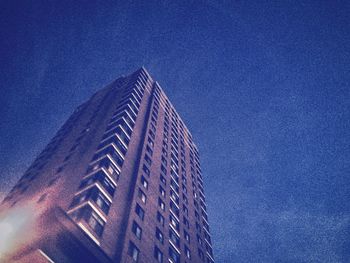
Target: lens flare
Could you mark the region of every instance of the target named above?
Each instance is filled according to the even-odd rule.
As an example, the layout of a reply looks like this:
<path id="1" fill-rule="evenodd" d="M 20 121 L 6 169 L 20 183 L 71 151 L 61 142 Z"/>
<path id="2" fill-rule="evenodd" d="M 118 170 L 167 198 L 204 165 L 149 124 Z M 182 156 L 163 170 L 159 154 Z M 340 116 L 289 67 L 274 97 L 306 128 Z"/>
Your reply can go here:
<path id="1" fill-rule="evenodd" d="M 9 253 L 27 237 L 30 232 L 30 228 L 33 222 L 33 211 L 28 207 L 26 208 L 19 208 L 8 211 L 3 217 L 0 217 L 0 258 L 6 254 Z"/>

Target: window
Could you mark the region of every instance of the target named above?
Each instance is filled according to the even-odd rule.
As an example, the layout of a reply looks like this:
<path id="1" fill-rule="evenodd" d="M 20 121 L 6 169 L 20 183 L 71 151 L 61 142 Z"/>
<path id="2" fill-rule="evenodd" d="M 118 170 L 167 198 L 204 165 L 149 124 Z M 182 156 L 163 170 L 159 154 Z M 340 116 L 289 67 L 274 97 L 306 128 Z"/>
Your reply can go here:
<path id="1" fill-rule="evenodd" d="M 164 225 L 165 219 L 164 218 L 159 211 L 158 213 L 157 211 L 157 220 L 163 227 Z"/>
<path id="2" fill-rule="evenodd" d="M 141 179 L 141 183 L 145 189 L 148 189 L 148 181 L 146 180 L 144 176 L 142 176 Z"/>
<path id="3" fill-rule="evenodd" d="M 183 183 L 182 185 L 182 189 L 184 193 L 187 193 L 187 189 L 185 185 Z"/>
<path id="4" fill-rule="evenodd" d="M 183 200 L 185 204 L 188 204 L 188 199 L 186 195 L 184 193 L 183 196 Z"/>
<path id="5" fill-rule="evenodd" d="M 129 243 L 128 254 L 131 258 L 132 256 L 133 261 L 136 262 L 138 261 L 140 251 L 139 250 L 134 243 L 130 241 Z"/>
<path id="6" fill-rule="evenodd" d="M 183 208 L 184 214 L 188 216 L 189 214 L 188 208 L 184 205 L 183 204 Z"/>
<path id="7" fill-rule="evenodd" d="M 184 235 L 185 239 L 189 244 L 190 242 L 190 236 L 186 230 L 184 230 Z"/>
<path id="8" fill-rule="evenodd" d="M 165 197 L 166 193 L 164 189 L 160 186 L 159 187 L 159 192 L 161 195 L 161 196 Z"/>
<path id="9" fill-rule="evenodd" d="M 197 220 L 200 220 L 200 216 L 198 212 L 195 210 L 195 216 Z"/>
<path id="10" fill-rule="evenodd" d="M 163 262 L 163 254 L 157 246 L 155 246 L 154 252 L 154 256 L 156 260 L 156 262 L 161 263 Z"/>
<path id="11" fill-rule="evenodd" d="M 91 211 L 90 217 L 89 217 L 87 221 L 89 225 L 95 232 L 98 236 L 101 236 L 103 231 L 104 223 L 101 219 L 95 212 Z"/>
<path id="12" fill-rule="evenodd" d="M 167 151 L 163 146 L 162 148 L 162 153 L 166 158 L 167 156 Z"/>
<path id="13" fill-rule="evenodd" d="M 198 254 L 201 259 L 204 260 L 204 254 L 202 250 L 198 248 Z"/>
<path id="14" fill-rule="evenodd" d="M 107 131 L 104 135 L 102 139 L 102 140 L 106 139 L 110 137 L 114 134 L 116 134 L 121 138 L 123 142 L 127 145 L 129 144 L 130 140 L 120 126 L 118 126 L 112 129 L 108 129 Z"/>
<path id="15" fill-rule="evenodd" d="M 178 192 L 179 194 L 179 188 L 175 181 L 172 179 L 171 178 L 170 184 L 177 194 Z"/>
<path id="16" fill-rule="evenodd" d="M 152 156 L 153 155 L 153 151 L 151 147 L 148 145 L 146 147 L 147 154 L 148 153 Z"/>
<path id="17" fill-rule="evenodd" d="M 117 152 L 113 146 L 107 146 L 109 147 L 105 148 L 94 155 L 93 160 L 94 161 L 99 159 L 107 155 L 108 155 L 121 167 L 124 161 L 121 155 Z"/>
<path id="18" fill-rule="evenodd" d="M 207 244 L 205 244 L 206 250 L 209 254 L 209 255 L 213 256 L 213 252 L 212 249 L 209 244 L 205 243 Z"/>
<path id="19" fill-rule="evenodd" d="M 167 170 L 166 169 L 163 165 L 162 163 L 161 168 L 161 170 L 164 175 L 168 174 L 167 173 Z"/>
<path id="20" fill-rule="evenodd" d="M 113 136 L 108 139 L 107 139 L 99 145 L 98 149 L 101 149 L 110 144 L 114 144 L 119 151 L 124 155 L 126 154 L 127 150 L 127 149 L 120 140 L 117 136 Z"/>
<path id="21" fill-rule="evenodd" d="M 179 204 L 179 198 L 175 192 L 171 189 L 170 190 L 170 196 L 172 199 L 173 200 L 178 204 Z"/>
<path id="22" fill-rule="evenodd" d="M 199 233 L 201 232 L 201 227 L 197 221 L 196 223 L 196 228 Z"/>
<path id="23" fill-rule="evenodd" d="M 172 262 L 175 263 L 180 263 L 180 256 L 178 252 L 173 248 L 170 245 L 169 250 L 169 256 Z"/>
<path id="24" fill-rule="evenodd" d="M 178 217 L 179 217 L 179 210 L 173 201 L 170 201 L 170 208 L 173 213 Z"/>
<path id="25" fill-rule="evenodd" d="M 72 202 L 71 207 L 75 206 L 84 202 L 88 200 L 88 199 L 93 200 L 98 207 L 107 215 L 109 210 L 110 204 L 111 204 L 109 200 L 101 193 L 97 187 L 93 187 L 82 193 L 76 196 L 75 197 Z"/>
<path id="26" fill-rule="evenodd" d="M 155 133 L 151 130 L 149 130 L 149 133 L 152 139 L 155 139 Z"/>
<path id="27" fill-rule="evenodd" d="M 166 184 L 166 180 L 164 176 L 162 175 L 160 175 L 160 180 L 165 186 Z"/>
<path id="28" fill-rule="evenodd" d="M 144 204 L 145 203 L 146 203 L 147 198 L 143 191 L 139 188 L 138 191 L 138 196 Z"/>
<path id="29" fill-rule="evenodd" d="M 111 203 L 110 202 L 101 192 L 97 191 L 94 199 L 94 195 L 92 198 L 100 209 L 106 214 L 108 214 L 109 208 Z"/>
<path id="30" fill-rule="evenodd" d="M 138 239 L 141 239 L 142 234 L 142 230 L 138 224 L 134 221 L 133 222 L 132 227 L 132 231 Z"/>
<path id="31" fill-rule="evenodd" d="M 205 231 L 204 230 L 204 235 L 206 240 L 207 240 L 210 245 L 211 243 L 211 238 L 209 234 Z"/>
<path id="32" fill-rule="evenodd" d="M 144 213 L 144 211 L 139 204 L 136 204 L 135 211 L 137 215 L 138 215 L 141 220 L 145 219 L 144 218 L 145 211 Z"/>
<path id="33" fill-rule="evenodd" d="M 89 167 L 87 170 L 87 174 L 89 174 L 101 168 L 104 168 L 111 176 L 117 180 L 119 179 L 119 177 L 120 173 L 118 168 L 106 157 L 96 163 L 90 166 Z"/>
<path id="34" fill-rule="evenodd" d="M 153 142 L 152 138 L 148 137 L 148 144 L 152 147 L 154 147 L 154 140 Z"/>
<path id="35" fill-rule="evenodd" d="M 185 254 L 188 259 L 191 259 L 191 253 L 189 248 L 185 245 Z"/>
<path id="36" fill-rule="evenodd" d="M 94 174 L 95 175 L 90 176 L 82 181 L 80 185 L 80 189 L 84 188 L 95 183 L 95 182 L 99 182 L 108 193 L 112 196 L 113 196 L 115 189 L 115 187 L 110 179 L 106 176 L 104 172 L 100 171 Z"/>
<path id="37" fill-rule="evenodd" d="M 151 165 L 152 163 L 152 161 L 150 157 L 146 154 L 145 154 L 144 158 L 148 165 Z M 148 170 L 148 174 L 149 176 L 149 172 Z"/>
<path id="38" fill-rule="evenodd" d="M 204 245 L 203 244 L 203 242 L 200 236 L 197 234 L 197 241 L 200 246 Z"/>
<path id="39" fill-rule="evenodd" d="M 158 200 L 158 204 L 161 209 L 161 210 L 165 211 L 165 204 L 159 197 Z"/>
<path id="40" fill-rule="evenodd" d="M 144 163 L 143 168 L 143 170 L 145 173 L 146 174 L 149 176 L 150 176 L 150 171 Z"/>
<path id="41" fill-rule="evenodd" d="M 176 219 L 171 213 L 169 217 L 170 223 L 177 231 L 179 231 L 179 223 L 177 219 Z"/>
<path id="42" fill-rule="evenodd" d="M 189 222 L 185 216 L 183 216 L 183 221 L 184 225 L 188 228 L 190 228 Z"/>
<path id="43" fill-rule="evenodd" d="M 178 247 L 180 247 L 180 240 L 176 233 L 170 228 L 169 231 L 169 238 L 172 242 L 172 243 Z"/>
<path id="44" fill-rule="evenodd" d="M 77 221 L 84 220 L 87 224 L 94 232 L 97 236 L 102 236 L 102 234 L 105 223 L 100 217 L 97 213 L 94 212 L 90 206 L 85 206 L 82 208 L 74 211 L 71 215 L 72 218 Z"/>
<path id="45" fill-rule="evenodd" d="M 163 233 L 158 229 L 160 228 L 156 228 L 156 237 L 158 241 L 159 239 L 159 242 L 163 244 L 164 240 L 164 238 Z"/>
<path id="46" fill-rule="evenodd" d="M 163 155 L 161 158 L 161 162 L 166 166 L 167 165 L 167 161 L 165 157 Z"/>

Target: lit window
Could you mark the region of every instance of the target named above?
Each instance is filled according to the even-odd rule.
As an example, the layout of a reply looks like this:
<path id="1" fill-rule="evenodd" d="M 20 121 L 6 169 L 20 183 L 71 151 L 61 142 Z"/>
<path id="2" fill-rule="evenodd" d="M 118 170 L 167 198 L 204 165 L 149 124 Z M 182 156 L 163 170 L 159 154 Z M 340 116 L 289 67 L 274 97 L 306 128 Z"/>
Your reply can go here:
<path id="1" fill-rule="evenodd" d="M 166 193 L 164 189 L 160 186 L 159 187 L 159 191 L 161 195 L 161 196 L 165 197 Z"/>
<path id="2" fill-rule="evenodd" d="M 141 178 L 141 182 L 144 188 L 147 189 L 148 189 L 148 182 L 143 175 Z"/>
<path id="3" fill-rule="evenodd" d="M 165 204 L 160 198 L 158 200 L 158 204 L 161 209 L 161 210 L 165 211 Z"/>
<path id="4" fill-rule="evenodd" d="M 169 216 L 170 223 L 178 232 L 179 230 L 179 226 L 180 228 L 178 220 L 171 214 Z"/>
<path id="5" fill-rule="evenodd" d="M 145 203 L 146 203 L 147 198 L 143 191 L 139 188 L 138 192 L 138 196 L 144 204 Z"/>

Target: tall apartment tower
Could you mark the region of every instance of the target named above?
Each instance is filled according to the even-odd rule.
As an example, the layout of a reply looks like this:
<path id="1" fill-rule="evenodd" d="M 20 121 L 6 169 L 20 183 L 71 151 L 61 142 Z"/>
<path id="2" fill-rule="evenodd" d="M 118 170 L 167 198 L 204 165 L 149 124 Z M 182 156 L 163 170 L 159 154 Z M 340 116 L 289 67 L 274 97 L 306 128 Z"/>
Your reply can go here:
<path id="1" fill-rule="evenodd" d="M 158 83 L 154 81 L 145 69 L 141 68 L 129 76 L 119 78 L 103 89 L 97 92 L 86 102 L 79 106 L 29 168 L 4 200 L 0 209 L 0 262 L 21 262 L 108 263 L 131 262 L 150 263 L 154 262 L 189 263 L 210 263 L 214 262 L 198 151 L 190 133 Z"/>

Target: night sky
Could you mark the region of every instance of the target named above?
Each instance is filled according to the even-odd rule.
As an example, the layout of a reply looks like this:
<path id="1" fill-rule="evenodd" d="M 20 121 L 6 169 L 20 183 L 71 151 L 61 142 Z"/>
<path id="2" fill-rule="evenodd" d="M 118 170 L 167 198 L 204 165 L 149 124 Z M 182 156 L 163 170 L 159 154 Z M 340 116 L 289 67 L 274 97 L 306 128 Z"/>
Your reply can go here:
<path id="1" fill-rule="evenodd" d="M 36 1 L 0 1 L 0 12 L 0 200 L 5 195 L 76 107 L 105 85 L 121 75 L 129 74 L 143 65 L 161 85 L 191 131 L 200 151 L 216 263 L 245 262 L 350 262 L 350 42 L 350 6 L 348 1 L 211 1 Z"/>

